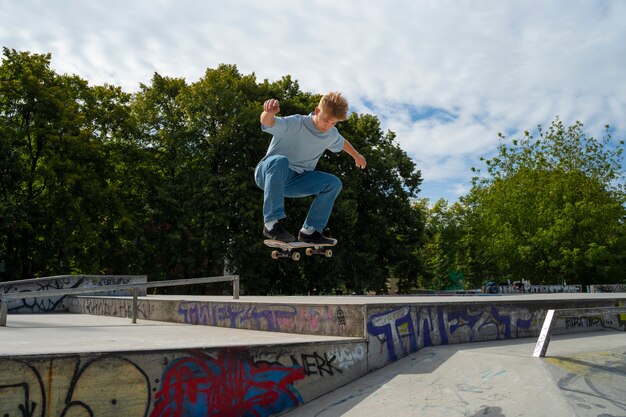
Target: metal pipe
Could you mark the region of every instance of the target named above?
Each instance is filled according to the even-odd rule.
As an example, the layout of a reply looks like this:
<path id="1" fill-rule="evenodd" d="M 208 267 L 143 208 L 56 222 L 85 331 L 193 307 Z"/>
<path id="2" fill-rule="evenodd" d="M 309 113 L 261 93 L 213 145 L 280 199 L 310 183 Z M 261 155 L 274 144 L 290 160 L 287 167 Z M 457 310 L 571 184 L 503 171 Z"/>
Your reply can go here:
<path id="1" fill-rule="evenodd" d="M 134 287 L 133 290 L 132 310 L 132 323 L 135 324 L 137 323 L 137 305 L 138 291 L 137 287 Z"/>

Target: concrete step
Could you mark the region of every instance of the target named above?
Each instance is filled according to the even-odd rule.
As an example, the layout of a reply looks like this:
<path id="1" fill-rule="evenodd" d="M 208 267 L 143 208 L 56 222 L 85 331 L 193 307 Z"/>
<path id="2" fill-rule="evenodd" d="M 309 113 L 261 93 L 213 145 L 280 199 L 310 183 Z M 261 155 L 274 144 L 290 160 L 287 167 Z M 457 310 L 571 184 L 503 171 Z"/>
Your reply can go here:
<path id="1" fill-rule="evenodd" d="M 168 323 L 140 320 L 134 325 L 129 319 L 72 314 L 50 314 L 46 315 L 9 315 L 7 326 L 0 329 L 0 416 L 23 415 L 21 411 L 30 410 L 43 417 L 54 417 L 62 415 L 91 415 L 100 417 L 177 415 L 182 416 L 202 416 L 211 415 L 230 416 L 253 415 L 270 416 L 301 405 L 361 377 L 367 373 L 367 342 L 361 338 L 292 334 Z"/>

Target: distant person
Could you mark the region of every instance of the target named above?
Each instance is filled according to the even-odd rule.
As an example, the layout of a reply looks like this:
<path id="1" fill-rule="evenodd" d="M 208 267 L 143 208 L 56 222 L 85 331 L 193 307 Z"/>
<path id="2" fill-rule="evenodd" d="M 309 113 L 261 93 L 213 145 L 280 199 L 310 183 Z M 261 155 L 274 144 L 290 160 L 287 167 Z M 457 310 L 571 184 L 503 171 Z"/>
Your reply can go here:
<path id="1" fill-rule="evenodd" d="M 333 152 L 345 151 L 353 158 L 357 166 L 364 170 L 367 160 L 340 134 L 335 126 L 337 122 L 345 120 L 348 112 L 348 102 L 339 92 L 330 92 L 322 97 L 317 107 L 308 115 L 294 115 L 283 117 L 276 116 L 280 111 L 279 100 L 269 99 L 264 104 L 260 119 L 263 131 L 273 135 L 267 153 L 255 168 L 255 182 L 264 192 L 263 210 L 264 222 L 263 234 L 266 238 L 287 242 L 295 241 L 295 237 L 286 230 L 282 222 L 286 216 L 284 204 L 285 197 L 296 198 L 315 196 L 298 236 L 299 241 L 310 243 L 332 244 L 337 241 L 323 235 L 335 201 L 342 188 L 341 180 L 332 174 L 314 170 L 318 160 L 327 149 Z"/>
<path id="2" fill-rule="evenodd" d="M 483 288 L 483 291 L 481 292 L 488 294 L 495 294 L 499 292 L 499 289 L 497 285 L 492 281 L 488 281 Z"/>

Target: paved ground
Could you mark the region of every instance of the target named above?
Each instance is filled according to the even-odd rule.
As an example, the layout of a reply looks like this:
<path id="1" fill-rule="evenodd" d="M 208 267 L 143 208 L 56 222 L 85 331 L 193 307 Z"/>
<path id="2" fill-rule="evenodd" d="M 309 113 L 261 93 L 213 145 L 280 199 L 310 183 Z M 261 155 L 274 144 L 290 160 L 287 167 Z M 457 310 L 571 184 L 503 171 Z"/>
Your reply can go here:
<path id="1" fill-rule="evenodd" d="M 548 416 L 552 417 L 591 416 L 595 417 L 626 416 L 626 333 L 606 331 L 574 335 L 554 336 L 548 350 L 547 357 L 542 359 L 532 357 L 535 339 L 528 339 L 430 347 L 404 358 L 285 415 L 289 417 L 395 417 L 484 416 L 499 417 L 528 416 L 535 417 Z"/>
<path id="2" fill-rule="evenodd" d="M 8 316 L 7 327 L 0 327 L 0 356 L 21 355 L 124 351 L 198 348 L 279 344 L 352 340 L 344 337 L 306 335 L 235 329 L 140 320 L 136 324 L 132 324 L 131 319 L 75 314 L 42 314 L 36 315 L 14 314 Z"/>

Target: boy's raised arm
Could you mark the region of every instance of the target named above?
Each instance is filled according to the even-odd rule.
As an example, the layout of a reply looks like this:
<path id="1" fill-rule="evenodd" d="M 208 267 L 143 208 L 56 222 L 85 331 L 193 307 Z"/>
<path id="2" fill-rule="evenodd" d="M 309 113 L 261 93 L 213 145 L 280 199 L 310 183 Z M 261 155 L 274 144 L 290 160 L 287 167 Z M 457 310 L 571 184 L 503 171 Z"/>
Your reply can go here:
<path id="1" fill-rule="evenodd" d="M 268 127 L 272 127 L 275 122 L 275 115 L 280 112 L 279 100 L 274 99 L 270 99 L 264 102 L 263 111 L 260 116 L 260 120 L 261 124 Z"/>

